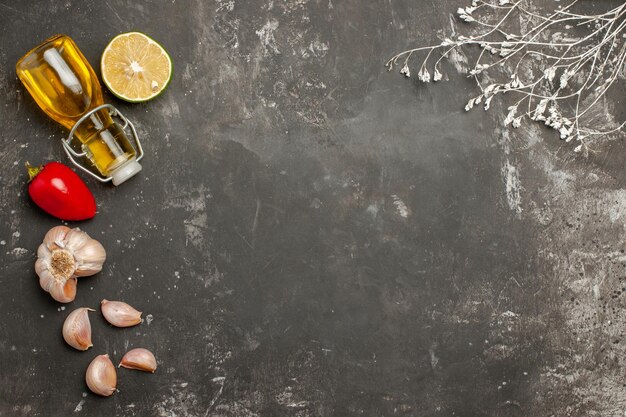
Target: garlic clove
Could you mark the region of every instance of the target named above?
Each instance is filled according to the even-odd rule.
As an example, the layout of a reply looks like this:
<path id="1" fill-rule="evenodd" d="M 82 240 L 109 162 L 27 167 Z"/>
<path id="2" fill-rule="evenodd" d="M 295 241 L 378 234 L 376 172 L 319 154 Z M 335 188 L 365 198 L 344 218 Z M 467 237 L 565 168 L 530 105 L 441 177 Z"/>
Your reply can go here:
<path id="1" fill-rule="evenodd" d="M 37 254 L 38 260 L 47 259 L 51 256 L 51 252 L 49 248 L 47 247 L 45 243 L 41 243 L 43 244 L 40 244 L 37 250 Z"/>
<path id="2" fill-rule="evenodd" d="M 79 277 L 90 276 L 100 272 L 106 259 L 106 253 L 104 247 L 97 241 L 92 239 L 90 242 L 85 245 L 81 249 L 74 253 L 78 263 L 75 275 Z"/>
<path id="3" fill-rule="evenodd" d="M 79 228 L 75 228 L 68 231 L 66 235 L 64 240 L 66 245 L 65 247 L 69 250 L 74 252 L 77 250 L 90 240 L 92 239 L 87 233 L 83 231 Z"/>
<path id="4" fill-rule="evenodd" d="M 37 259 L 35 266 L 35 271 L 39 277 L 39 281 L 41 288 L 48 292 L 49 292 L 51 287 L 55 280 L 53 275 L 47 268 L 44 261 L 41 259 Z"/>
<path id="5" fill-rule="evenodd" d="M 119 366 L 124 367 L 128 369 L 132 369 L 150 372 L 154 373 L 157 367 L 157 363 L 155 358 L 153 354 L 149 350 L 142 348 L 136 348 L 127 352 L 122 359 Z"/>
<path id="6" fill-rule="evenodd" d="M 77 265 L 75 273 L 76 276 L 90 276 L 95 274 L 101 270 L 106 257 L 106 252 L 103 246 L 97 240 L 93 239 L 86 233 L 77 228 L 69 231 L 65 237 L 66 247 L 73 255 L 76 261 Z"/>
<path id="7" fill-rule="evenodd" d="M 103 396 L 110 396 L 116 391 L 117 379 L 116 369 L 106 353 L 105 355 L 100 355 L 94 358 L 87 368 L 85 378 L 87 385 L 93 393 Z"/>
<path id="8" fill-rule="evenodd" d="M 64 303 L 68 303 L 74 300 L 76 295 L 76 278 L 71 278 L 64 282 L 62 282 L 57 280 L 53 281 L 49 289 L 50 295 L 57 301 Z"/>
<path id="9" fill-rule="evenodd" d="M 64 240 L 67 234 L 71 229 L 65 226 L 57 226 L 50 229 L 46 234 L 43 241 L 47 248 L 52 251 L 52 250 L 65 247 Z"/>
<path id="10" fill-rule="evenodd" d="M 65 320 L 63 327 L 63 338 L 69 345 L 80 351 L 84 351 L 93 346 L 91 338 L 91 327 L 88 315 L 88 311 L 96 311 L 89 308 L 78 308 L 70 313 Z"/>
<path id="11" fill-rule="evenodd" d="M 139 324 L 141 321 L 141 313 L 126 303 L 119 301 L 109 301 L 105 299 L 101 301 L 101 311 L 107 321 L 111 324 L 117 327 L 130 327 Z"/>

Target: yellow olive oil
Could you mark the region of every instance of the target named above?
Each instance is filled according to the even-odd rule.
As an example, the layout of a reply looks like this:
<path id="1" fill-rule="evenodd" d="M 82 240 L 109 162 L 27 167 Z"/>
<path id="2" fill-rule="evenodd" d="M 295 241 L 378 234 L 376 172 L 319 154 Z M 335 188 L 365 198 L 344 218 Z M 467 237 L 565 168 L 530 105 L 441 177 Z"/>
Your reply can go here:
<path id="1" fill-rule="evenodd" d="M 16 68 L 17 75 L 40 107 L 50 117 L 68 129 L 72 129 L 79 119 L 91 110 L 103 104 L 102 93 L 99 82 L 92 68 L 71 38 L 64 35 L 55 35 L 34 48 L 18 61 Z M 136 153 L 121 127 L 113 121 L 107 109 L 102 109 L 93 113 L 77 127 L 75 134 L 83 146 L 77 152 L 83 151 L 103 176 L 108 177 L 118 168 L 135 159 Z"/>

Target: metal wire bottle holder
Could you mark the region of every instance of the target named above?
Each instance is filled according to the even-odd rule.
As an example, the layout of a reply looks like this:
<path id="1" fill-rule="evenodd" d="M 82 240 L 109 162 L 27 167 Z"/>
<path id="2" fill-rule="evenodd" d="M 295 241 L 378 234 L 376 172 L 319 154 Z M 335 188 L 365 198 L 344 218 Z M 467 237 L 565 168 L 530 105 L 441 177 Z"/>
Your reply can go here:
<path id="1" fill-rule="evenodd" d="M 137 147 L 138 154 L 135 161 L 140 161 L 143 157 L 144 153 L 135 128 L 133 124 L 117 109 L 113 106 L 109 104 L 105 104 L 98 106 L 83 115 L 71 129 L 67 139 L 61 139 L 65 151 L 68 156 L 74 165 L 91 176 L 102 182 L 108 182 L 112 180 L 112 176 L 105 177 L 84 166 L 74 158 L 86 158 L 89 160 L 87 151 L 77 152 L 73 149 L 71 144 L 75 136 L 75 132 L 79 126 L 93 114 L 98 111 L 104 109 L 108 109 L 111 117 L 116 117 L 122 120 L 125 123 L 121 126 L 123 131 L 126 131 L 126 128 L 129 127 L 134 141 Z M 86 145 L 82 144 L 82 149 L 84 149 Z"/>

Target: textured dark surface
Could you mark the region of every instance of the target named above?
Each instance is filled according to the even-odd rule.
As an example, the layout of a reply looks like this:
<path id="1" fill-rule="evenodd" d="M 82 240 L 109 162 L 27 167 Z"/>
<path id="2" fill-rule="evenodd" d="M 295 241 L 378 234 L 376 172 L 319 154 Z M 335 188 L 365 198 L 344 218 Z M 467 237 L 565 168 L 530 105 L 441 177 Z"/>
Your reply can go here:
<path id="1" fill-rule="evenodd" d="M 498 129 L 498 112 L 462 112 L 462 105 L 475 88 L 450 65 L 444 67 L 452 81 L 426 86 L 385 71 L 382 64 L 391 53 L 415 42 L 433 42 L 442 28 L 448 30 L 457 2 L 362 0 L 68 1 L 0 1 L 0 241 L 0 416 L 393 416 L 618 416 L 626 409 L 623 367 L 625 352 L 622 290 L 625 285 L 624 229 L 626 213 L 622 144 L 607 144 L 586 160 L 577 157 L 551 133 L 531 125 L 512 133 Z M 103 243 L 109 254 L 103 273 L 79 281 L 77 300 L 63 309 L 39 288 L 33 269 L 36 249 L 46 231 L 57 223 L 27 200 L 24 162 L 67 161 L 58 140 L 66 132 L 45 117 L 15 78 L 13 65 L 25 51 L 55 32 L 71 35 L 93 65 L 98 63 L 103 48 L 116 33 L 140 29 L 161 42 L 171 54 L 176 69 L 167 93 L 147 104 L 127 105 L 107 94 L 107 101 L 121 108 L 137 125 L 147 153 L 141 175 L 116 189 L 87 180 L 100 206 L 96 219 L 78 225 Z M 78 306 L 96 307 L 102 298 L 126 300 L 151 319 L 132 329 L 111 329 L 97 313 L 91 314 L 95 347 L 81 354 L 64 345 L 60 330 L 67 313 Z M 155 375 L 119 370 L 119 392 L 106 400 L 88 393 L 82 374 L 96 354 L 109 353 L 116 363 L 130 346 L 152 348 L 160 365 Z"/>

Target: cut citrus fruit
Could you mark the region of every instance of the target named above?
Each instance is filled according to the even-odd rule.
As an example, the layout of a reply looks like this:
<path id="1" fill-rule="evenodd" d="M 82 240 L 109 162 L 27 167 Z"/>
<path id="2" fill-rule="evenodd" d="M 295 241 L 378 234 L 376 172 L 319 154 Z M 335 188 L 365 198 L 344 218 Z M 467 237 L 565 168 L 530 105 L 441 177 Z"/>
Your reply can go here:
<path id="1" fill-rule="evenodd" d="M 157 96 L 165 90 L 170 81 L 172 72 L 172 63 L 171 59 L 163 47 L 151 38 L 140 32 L 129 32 L 117 36 L 112 39 L 103 52 L 101 60 L 101 72 L 104 83 L 111 92 L 122 100 L 133 102 L 141 102 L 149 100 Z"/>

